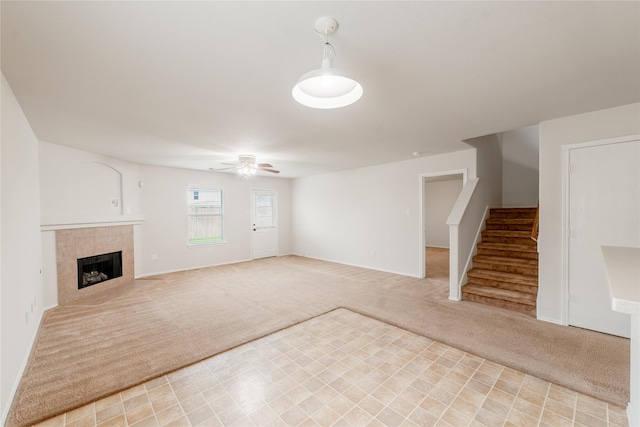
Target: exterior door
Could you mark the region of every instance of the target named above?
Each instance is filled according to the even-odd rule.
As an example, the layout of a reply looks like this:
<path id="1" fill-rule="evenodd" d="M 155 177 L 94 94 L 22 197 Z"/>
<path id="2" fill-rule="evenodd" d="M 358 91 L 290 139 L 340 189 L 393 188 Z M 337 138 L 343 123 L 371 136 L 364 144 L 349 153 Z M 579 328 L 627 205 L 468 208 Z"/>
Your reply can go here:
<path id="1" fill-rule="evenodd" d="M 630 337 L 630 320 L 629 315 L 612 311 L 609 288 L 601 246 L 640 246 L 640 141 L 634 141 L 570 149 L 569 154 L 569 194 L 568 283 L 569 295 L 568 318 L 570 325 L 625 337 Z"/>
<path id="2" fill-rule="evenodd" d="M 254 259 L 277 256 L 278 229 L 277 228 L 277 193 L 273 190 L 252 190 L 252 209 L 251 216 L 252 238 L 252 255 Z"/>

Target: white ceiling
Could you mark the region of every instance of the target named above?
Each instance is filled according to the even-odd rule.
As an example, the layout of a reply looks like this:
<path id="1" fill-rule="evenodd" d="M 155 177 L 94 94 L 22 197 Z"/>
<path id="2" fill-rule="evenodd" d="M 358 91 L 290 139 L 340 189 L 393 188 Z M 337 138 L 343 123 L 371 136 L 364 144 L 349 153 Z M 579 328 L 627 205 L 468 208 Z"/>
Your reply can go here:
<path id="1" fill-rule="evenodd" d="M 258 155 L 258 162 L 269 162 L 282 171 L 280 177 L 296 177 L 414 158 L 412 152 L 428 155 L 468 148 L 461 140 L 539 123 L 544 120 L 640 101 L 640 2 L 273 2 L 154 2 L 15 2 L 1 1 L 1 67 L 38 138 L 138 163 L 207 170 L 246 152 Z M 341 27 L 330 40 L 338 54 L 333 65 L 347 71 L 364 86 L 364 96 L 354 105 L 334 110 L 315 110 L 295 103 L 290 92 L 300 75 L 320 66 L 323 41 L 312 31 L 316 17 L 335 16 Z"/>

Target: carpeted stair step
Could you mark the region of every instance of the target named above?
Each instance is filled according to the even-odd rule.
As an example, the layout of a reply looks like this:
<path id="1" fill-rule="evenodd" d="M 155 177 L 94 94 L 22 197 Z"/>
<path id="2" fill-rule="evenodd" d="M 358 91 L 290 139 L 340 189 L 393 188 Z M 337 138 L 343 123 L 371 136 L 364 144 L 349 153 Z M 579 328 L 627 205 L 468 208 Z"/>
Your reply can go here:
<path id="1" fill-rule="evenodd" d="M 519 275 L 517 274 L 484 270 L 473 268 L 467 272 L 468 279 L 467 284 L 472 284 L 477 285 L 517 291 L 537 295 L 538 287 L 537 277 Z"/>
<path id="2" fill-rule="evenodd" d="M 490 218 L 486 220 L 486 230 L 503 230 L 522 231 L 526 231 L 531 232 L 534 223 L 534 219 L 524 219 L 520 218 L 510 219 L 494 219 Z"/>
<path id="3" fill-rule="evenodd" d="M 536 296 L 528 293 L 483 286 L 469 284 L 462 287 L 462 299 L 466 301 L 471 301 L 508 309 L 524 313 L 536 317 Z"/>
<path id="4" fill-rule="evenodd" d="M 528 244 L 527 245 L 511 244 L 492 242 L 479 242 L 477 246 L 477 255 L 497 256 L 518 258 L 533 259 L 537 260 L 538 258 L 537 246 Z"/>
<path id="5" fill-rule="evenodd" d="M 523 208 L 494 208 L 490 209 L 490 219 L 507 219 L 520 218 L 535 219 L 536 211 L 536 207 L 525 207 Z"/>
<path id="6" fill-rule="evenodd" d="M 493 256 L 477 255 L 473 257 L 473 267 L 479 269 L 504 272 L 536 277 L 538 276 L 538 264 L 537 260 L 533 260 L 521 258 L 516 258 Z"/>
<path id="7" fill-rule="evenodd" d="M 492 208 L 481 235 L 482 239 L 477 245 L 477 255 L 473 257 L 473 268 L 467 272 L 467 283 L 462 289 L 462 299 L 504 308 L 536 316 L 536 302 L 538 287 L 538 260 L 537 243 L 531 238 L 536 216 L 536 208 Z"/>
<path id="8" fill-rule="evenodd" d="M 481 232 L 483 242 L 489 242 L 513 244 L 533 246 L 534 247 L 536 246 L 536 242 L 531 239 L 531 231 L 516 231 L 494 230 L 486 230 L 486 229 Z"/>

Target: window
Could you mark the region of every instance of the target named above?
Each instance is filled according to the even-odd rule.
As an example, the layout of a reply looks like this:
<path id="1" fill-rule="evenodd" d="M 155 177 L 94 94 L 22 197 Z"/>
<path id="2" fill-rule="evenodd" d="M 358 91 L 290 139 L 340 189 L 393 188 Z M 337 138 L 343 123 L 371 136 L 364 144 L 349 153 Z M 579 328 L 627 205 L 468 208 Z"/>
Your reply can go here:
<path id="1" fill-rule="evenodd" d="M 207 244 L 218 243 L 223 241 L 223 218 L 222 189 L 191 188 L 187 189 L 188 205 L 188 246 Z"/>
<path id="2" fill-rule="evenodd" d="M 254 199 L 255 207 L 255 225 L 258 227 L 274 227 L 273 194 L 256 194 Z"/>

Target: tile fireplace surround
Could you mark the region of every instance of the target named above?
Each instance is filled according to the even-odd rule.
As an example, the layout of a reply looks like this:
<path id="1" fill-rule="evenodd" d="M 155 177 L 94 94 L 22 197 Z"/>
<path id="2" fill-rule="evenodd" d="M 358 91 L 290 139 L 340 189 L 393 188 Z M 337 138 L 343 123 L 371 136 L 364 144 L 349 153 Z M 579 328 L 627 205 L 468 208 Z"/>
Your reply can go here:
<path id="1" fill-rule="evenodd" d="M 59 305 L 69 304 L 81 298 L 93 295 L 104 290 L 115 287 L 134 280 L 133 225 L 120 225 L 56 230 L 56 252 L 57 266 L 58 300 Z M 78 289 L 77 264 L 77 259 L 118 251 L 122 251 L 122 277 L 115 278 L 83 289 Z"/>

